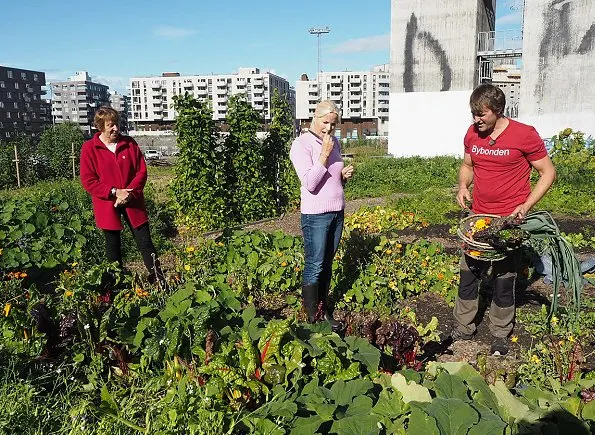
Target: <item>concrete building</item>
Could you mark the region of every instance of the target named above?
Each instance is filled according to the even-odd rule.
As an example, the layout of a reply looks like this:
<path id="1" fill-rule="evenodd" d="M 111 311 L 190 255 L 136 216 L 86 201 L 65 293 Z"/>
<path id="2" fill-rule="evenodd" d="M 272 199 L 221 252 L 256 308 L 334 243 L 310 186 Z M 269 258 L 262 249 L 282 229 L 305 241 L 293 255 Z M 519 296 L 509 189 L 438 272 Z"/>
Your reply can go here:
<path id="1" fill-rule="evenodd" d="M 52 101 L 52 114 L 54 123 L 59 124 L 67 121 L 78 123 L 85 134 L 89 136 L 96 132 L 93 122 L 95 114 L 99 107 L 104 106 L 109 106 L 109 99 L 108 86 L 98 83 L 93 82 L 91 78 L 86 71 L 79 71 L 67 81 L 56 82 L 51 83 Z"/>
<path id="2" fill-rule="evenodd" d="M 417 155 L 428 156 L 440 154 L 463 154 L 462 138 L 471 120 L 468 104 L 470 94 L 478 82 L 478 33 L 493 31 L 495 26 L 495 0 L 392 0 L 391 27 L 390 69 L 391 81 L 389 118 L 390 122 L 389 152 L 395 155 Z"/>
<path id="3" fill-rule="evenodd" d="M 125 134 L 130 130 L 129 120 L 130 98 L 128 95 L 119 94 L 116 90 L 112 93 L 110 93 L 109 98 L 110 106 L 116 110 L 119 114 L 120 118 L 120 131 Z"/>
<path id="4" fill-rule="evenodd" d="M 45 92 L 45 73 L 43 72 L 19 69 L 6 66 L 0 66 L 0 142 L 4 142 L 20 133 L 29 134 L 33 136 L 39 135 L 47 125 L 49 119 L 47 109 L 42 97 Z"/>
<path id="5" fill-rule="evenodd" d="M 178 73 L 164 73 L 159 77 L 136 77 L 130 79 L 130 87 L 132 103 L 131 114 L 131 121 L 135 127 L 135 131 L 171 130 L 176 117 L 173 98 L 177 95 L 183 95 L 187 92 L 197 98 L 203 100 L 209 100 L 212 105 L 214 120 L 224 122 L 227 112 L 227 103 L 230 96 L 242 93 L 246 94 L 248 100 L 256 110 L 262 113 L 266 125 L 271 119 L 271 102 L 275 88 L 282 95 L 286 95 L 291 104 L 293 95 L 287 80 L 269 72 L 262 72 L 257 68 L 239 68 L 238 73 L 231 74 L 182 76 Z"/>
<path id="6" fill-rule="evenodd" d="M 518 111 L 520 98 L 521 80 L 522 73 L 520 68 L 513 64 L 507 64 L 503 63 L 493 67 L 491 83 L 502 89 L 506 97 L 506 103 L 505 116 L 512 118 L 518 118 Z"/>
<path id="7" fill-rule="evenodd" d="M 548 138 L 568 127 L 582 131 L 588 135 L 595 135 L 595 2 L 591 0 L 526 0 L 524 14 L 523 67 L 523 82 L 519 112 L 519 119 L 534 126 L 543 138 Z"/>
<path id="8" fill-rule="evenodd" d="M 301 127 L 308 127 L 313 116 L 316 105 L 320 100 L 333 100 L 341 110 L 341 122 L 336 131 L 335 135 L 340 138 L 361 138 L 365 136 L 383 136 L 388 135 L 388 129 L 390 89 L 388 66 L 382 65 L 370 71 L 319 72 L 317 80 L 309 80 L 305 73 L 296 84 L 296 118 Z"/>

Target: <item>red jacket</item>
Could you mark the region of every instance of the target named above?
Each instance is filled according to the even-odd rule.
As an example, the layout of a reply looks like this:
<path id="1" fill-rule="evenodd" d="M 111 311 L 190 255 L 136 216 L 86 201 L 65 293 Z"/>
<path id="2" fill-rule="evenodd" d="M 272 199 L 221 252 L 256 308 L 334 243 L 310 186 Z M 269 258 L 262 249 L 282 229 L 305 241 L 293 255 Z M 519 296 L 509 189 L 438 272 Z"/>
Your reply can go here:
<path id="1" fill-rule="evenodd" d="M 145 160 L 137 143 L 131 137 L 120 135 L 118 141 L 115 153 L 111 152 L 99 138 L 100 133 L 96 133 L 94 137 L 83 144 L 81 152 L 80 167 L 80 176 L 83 187 L 92 197 L 93 209 L 97 226 L 101 229 L 110 230 L 119 230 L 123 229 L 119 211 L 114 207 L 115 199 L 110 197 L 110 192 L 113 187 L 120 189 L 126 188 L 133 189 L 131 199 L 124 208 L 132 226 L 136 228 L 148 221 L 148 215 L 144 199 L 143 191 L 147 178 L 147 172 Z"/>

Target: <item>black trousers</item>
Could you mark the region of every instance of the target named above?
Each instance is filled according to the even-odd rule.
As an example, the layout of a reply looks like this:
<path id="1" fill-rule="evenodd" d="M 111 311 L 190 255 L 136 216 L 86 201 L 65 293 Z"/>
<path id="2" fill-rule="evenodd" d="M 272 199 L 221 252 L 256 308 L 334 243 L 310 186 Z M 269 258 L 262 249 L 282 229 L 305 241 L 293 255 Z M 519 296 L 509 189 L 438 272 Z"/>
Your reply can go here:
<path id="1" fill-rule="evenodd" d="M 155 272 L 155 269 L 160 272 L 160 266 L 156 251 L 150 235 L 149 223 L 147 222 L 136 228 L 133 228 L 125 211 L 121 208 L 120 213 L 123 217 L 126 223 L 131 230 L 138 248 L 142 256 L 144 264 L 150 274 Z M 105 236 L 106 246 L 106 252 L 108 261 L 113 262 L 117 261 L 121 267 L 123 266 L 121 246 L 121 230 L 103 230 Z"/>

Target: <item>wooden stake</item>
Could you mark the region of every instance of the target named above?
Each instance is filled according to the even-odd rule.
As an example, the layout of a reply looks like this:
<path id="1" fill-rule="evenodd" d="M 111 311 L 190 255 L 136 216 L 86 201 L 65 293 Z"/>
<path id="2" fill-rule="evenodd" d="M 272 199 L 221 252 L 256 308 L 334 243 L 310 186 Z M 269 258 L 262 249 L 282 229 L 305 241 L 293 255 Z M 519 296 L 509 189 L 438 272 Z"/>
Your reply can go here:
<path id="1" fill-rule="evenodd" d="M 19 165 L 19 161 L 17 147 L 15 143 L 14 147 L 14 151 L 15 157 L 13 161 L 15 164 L 16 167 L 17 183 L 19 189 L 21 186 L 20 178 Z"/>

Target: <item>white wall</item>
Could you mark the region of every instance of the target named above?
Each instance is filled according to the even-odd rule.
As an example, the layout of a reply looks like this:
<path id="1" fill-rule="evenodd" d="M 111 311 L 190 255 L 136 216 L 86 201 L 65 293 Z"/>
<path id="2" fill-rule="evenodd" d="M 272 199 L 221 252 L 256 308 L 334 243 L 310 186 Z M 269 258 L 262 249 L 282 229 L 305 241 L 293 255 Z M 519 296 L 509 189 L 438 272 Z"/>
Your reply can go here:
<path id="1" fill-rule="evenodd" d="M 441 155 L 451 155 L 462 156 L 464 151 L 463 146 L 463 138 L 472 121 L 469 106 L 469 99 L 472 89 L 464 91 L 436 92 L 415 92 L 411 93 L 391 92 L 389 119 L 389 133 L 388 152 L 398 157 L 411 156 L 420 156 L 427 157 Z"/>
<path id="2" fill-rule="evenodd" d="M 519 120 L 535 126 L 542 137 L 549 137 L 568 127 L 582 131 L 588 135 L 595 135 L 595 43 L 593 34 L 595 27 L 595 0 L 526 0 L 523 48 L 523 72 L 519 113 Z"/>

